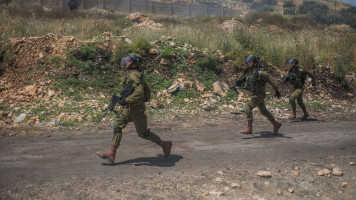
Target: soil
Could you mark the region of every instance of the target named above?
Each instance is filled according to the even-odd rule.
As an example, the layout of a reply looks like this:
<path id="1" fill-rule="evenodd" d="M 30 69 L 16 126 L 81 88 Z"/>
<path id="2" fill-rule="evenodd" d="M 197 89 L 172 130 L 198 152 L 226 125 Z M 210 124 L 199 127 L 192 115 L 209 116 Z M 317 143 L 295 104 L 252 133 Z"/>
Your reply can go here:
<path id="1" fill-rule="evenodd" d="M 192 123 L 192 119 L 167 120 L 163 122 L 156 121 L 150 124 L 151 129 L 164 139 L 173 141 L 172 153 L 168 159 L 164 159 L 160 147 L 138 137 L 130 123 L 124 134 L 114 165 L 109 164 L 95 155 L 95 151 L 107 151 L 112 137 L 112 124 L 102 124 L 96 127 L 86 126 L 55 130 L 43 129 L 36 130 L 23 128 L 3 129 L 0 144 L 0 199 L 173 199 L 300 199 L 304 198 L 315 199 L 353 199 L 356 194 L 356 166 L 351 164 L 356 161 L 356 124 L 349 120 L 316 119 L 288 121 L 282 121 L 283 125 L 278 135 L 272 135 L 272 126 L 267 120 L 255 120 L 253 135 L 244 135 L 237 132 L 245 126 L 241 116 Z M 317 172 L 322 169 L 331 169 L 336 166 L 342 169 L 343 176 L 318 176 Z M 269 171 L 271 178 L 257 176 L 258 171 Z M 341 186 L 344 181 L 347 187 Z M 17 132 L 14 136 L 8 136 Z"/>

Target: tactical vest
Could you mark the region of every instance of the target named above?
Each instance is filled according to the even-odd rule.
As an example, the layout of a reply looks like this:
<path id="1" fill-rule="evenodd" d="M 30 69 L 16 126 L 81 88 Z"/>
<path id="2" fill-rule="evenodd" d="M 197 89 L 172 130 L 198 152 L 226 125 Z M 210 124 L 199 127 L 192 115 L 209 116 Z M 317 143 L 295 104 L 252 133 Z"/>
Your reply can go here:
<path id="1" fill-rule="evenodd" d="M 144 99 L 143 97 L 144 102 L 148 102 L 151 98 L 151 90 L 147 83 L 146 82 L 144 77 L 143 72 L 141 72 L 137 70 L 132 70 L 132 71 L 128 73 L 126 77 L 124 79 L 124 86 L 129 83 L 129 78 L 130 74 L 136 71 L 140 73 L 140 78 L 142 85 L 143 83 L 144 91 Z"/>
<path id="2" fill-rule="evenodd" d="M 292 85 L 296 88 L 303 88 L 305 81 L 305 77 L 300 76 L 300 71 L 304 70 L 302 69 L 304 68 L 297 67 L 295 71 L 290 70 L 289 72 L 290 80 L 289 80 Z"/>
<path id="3" fill-rule="evenodd" d="M 249 71 L 246 77 L 245 88 L 250 91 L 252 91 L 254 93 L 264 92 L 265 91 L 265 87 L 266 83 L 264 81 L 260 81 L 259 75 L 259 71 L 256 75 L 254 72 Z"/>

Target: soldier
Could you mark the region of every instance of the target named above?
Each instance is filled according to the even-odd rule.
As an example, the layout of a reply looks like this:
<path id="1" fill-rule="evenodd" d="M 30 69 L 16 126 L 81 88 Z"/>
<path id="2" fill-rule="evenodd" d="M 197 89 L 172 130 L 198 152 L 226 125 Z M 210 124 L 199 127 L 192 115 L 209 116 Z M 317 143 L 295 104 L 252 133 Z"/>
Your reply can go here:
<path id="1" fill-rule="evenodd" d="M 144 102 L 149 100 L 150 96 L 150 90 L 146 82 L 142 73 L 139 68 L 139 64 L 143 59 L 140 55 L 136 54 L 131 54 L 127 56 L 122 58 L 121 62 L 121 66 L 124 70 L 128 70 L 127 76 L 125 78 L 123 84 L 126 85 L 131 83 L 135 91 L 125 99 L 119 101 L 120 105 L 124 106 L 123 110 L 117 119 L 114 128 L 114 135 L 112 139 L 112 144 L 109 152 L 105 153 L 97 153 L 98 156 L 109 161 L 110 163 L 114 162 L 116 151 L 120 143 L 122 136 L 122 130 L 126 127 L 127 123 L 133 121 L 138 135 L 142 138 L 153 142 L 157 144 L 162 147 L 164 154 L 166 158 L 170 155 L 172 145 L 172 141 L 165 141 L 161 140 L 159 136 L 150 131 L 147 127 L 147 117 L 145 113 L 145 106 Z"/>
<path id="2" fill-rule="evenodd" d="M 304 120 L 308 118 L 309 117 L 309 113 L 307 112 L 306 107 L 303 102 L 302 95 L 304 90 L 304 86 L 306 78 L 307 75 L 311 77 L 312 79 L 312 85 L 314 86 L 316 85 L 315 80 L 315 78 L 313 74 L 305 70 L 303 66 L 298 66 L 299 61 L 294 58 L 292 58 L 287 60 L 287 64 L 289 68 L 288 74 L 284 81 L 282 82 L 284 83 L 288 82 L 293 85 L 294 89 L 293 93 L 291 94 L 289 99 L 292 109 L 292 113 L 289 118 L 291 119 L 295 119 L 296 117 L 296 104 L 295 99 L 297 99 L 298 104 L 302 110 L 304 114 L 302 118 Z"/>
<path id="3" fill-rule="evenodd" d="M 280 92 L 279 92 L 276 80 L 271 77 L 268 73 L 259 70 L 260 66 L 259 65 L 259 58 L 253 55 L 250 55 L 245 57 L 244 61 L 248 68 L 247 72 L 245 74 L 242 78 L 236 80 L 236 85 L 241 86 L 243 83 L 245 88 L 253 94 L 250 100 L 246 105 L 244 111 L 247 116 L 248 123 L 247 128 L 241 131 L 241 133 L 246 134 L 251 134 L 252 132 L 253 115 L 252 110 L 256 107 L 258 107 L 262 115 L 266 116 L 270 120 L 274 127 L 273 134 L 277 134 L 279 129 L 282 125 L 280 122 L 276 121 L 274 117 L 266 108 L 264 98 L 265 100 L 266 94 L 265 86 L 267 82 L 274 88 L 276 97 L 280 98 L 281 96 Z"/>

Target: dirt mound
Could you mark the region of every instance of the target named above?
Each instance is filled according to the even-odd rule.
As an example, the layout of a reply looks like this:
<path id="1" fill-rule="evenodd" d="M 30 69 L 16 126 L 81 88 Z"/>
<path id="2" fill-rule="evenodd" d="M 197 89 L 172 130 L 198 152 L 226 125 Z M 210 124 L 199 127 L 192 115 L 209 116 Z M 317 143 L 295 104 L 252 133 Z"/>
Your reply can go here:
<path id="1" fill-rule="evenodd" d="M 226 20 L 220 25 L 221 29 L 228 30 L 232 30 L 236 28 L 238 29 L 240 28 L 244 28 L 245 26 L 240 22 L 239 22 L 234 18 L 231 20 Z"/>
<path id="2" fill-rule="evenodd" d="M 157 23 L 153 21 L 149 18 L 138 12 L 139 13 L 133 13 L 129 15 L 128 14 L 128 19 L 134 24 L 133 27 L 137 28 L 150 28 L 154 30 L 160 30 L 164 29 L 163 25 L 159 23 Z M 130 30 L 132 27 L 131 27 L 125 30 Z"/>

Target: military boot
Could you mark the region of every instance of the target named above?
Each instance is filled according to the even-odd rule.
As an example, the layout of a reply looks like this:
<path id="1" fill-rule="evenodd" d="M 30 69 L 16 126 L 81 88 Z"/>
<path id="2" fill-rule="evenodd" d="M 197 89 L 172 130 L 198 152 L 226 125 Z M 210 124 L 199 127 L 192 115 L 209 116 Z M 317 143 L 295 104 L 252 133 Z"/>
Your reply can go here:
<path id="1" fill-rule="evenodd" d="M 304 115 L 303 116 L 301 119 L 304 120 L 308 118 L 309 117 L 309 113 L 305 110 L 307 109 L 303 110 Z"/>
<path id="2" fill-rule="evenodd" d="M 248 121 L 248 125 L 247 125 L 246 129 L 240 131 L 240 133 L 245 134 L 252 134 L 252 121 Z"/>
<path id="3" fill-rule="evenodd" d="M 275 120 L 272 120 L 271 123 L 272 123 L 274 127 L 273 134 L 277 134 L 279 129 L 282 125 L 281 123 Z"/>
<path id="4" fill-rule="evenodd" d="M 116 153 L 117 147 L 116 147 L 112 145 L 111 144 L 110 151 L 106 153 L 101 153 L 97 152 L 96 154 L 103 159 L 107 160 L 108 161 L 112 164 L 114 163 Z"/>
<path id="5" fill-rule="evenodd" d="M 289 119 L 293 120 L 296 119 L 296 110 L 293 110 L 291 116 L 290 114 Z"/>
<path id="6" fill-rule="evenodd" d="M 164 157 L 167 158 L 170 154 L 172 146 L 172 142 L 170 141 L 164 141 L 162 140 L 157 144 L 162 147 L 164 153 Z"/>

